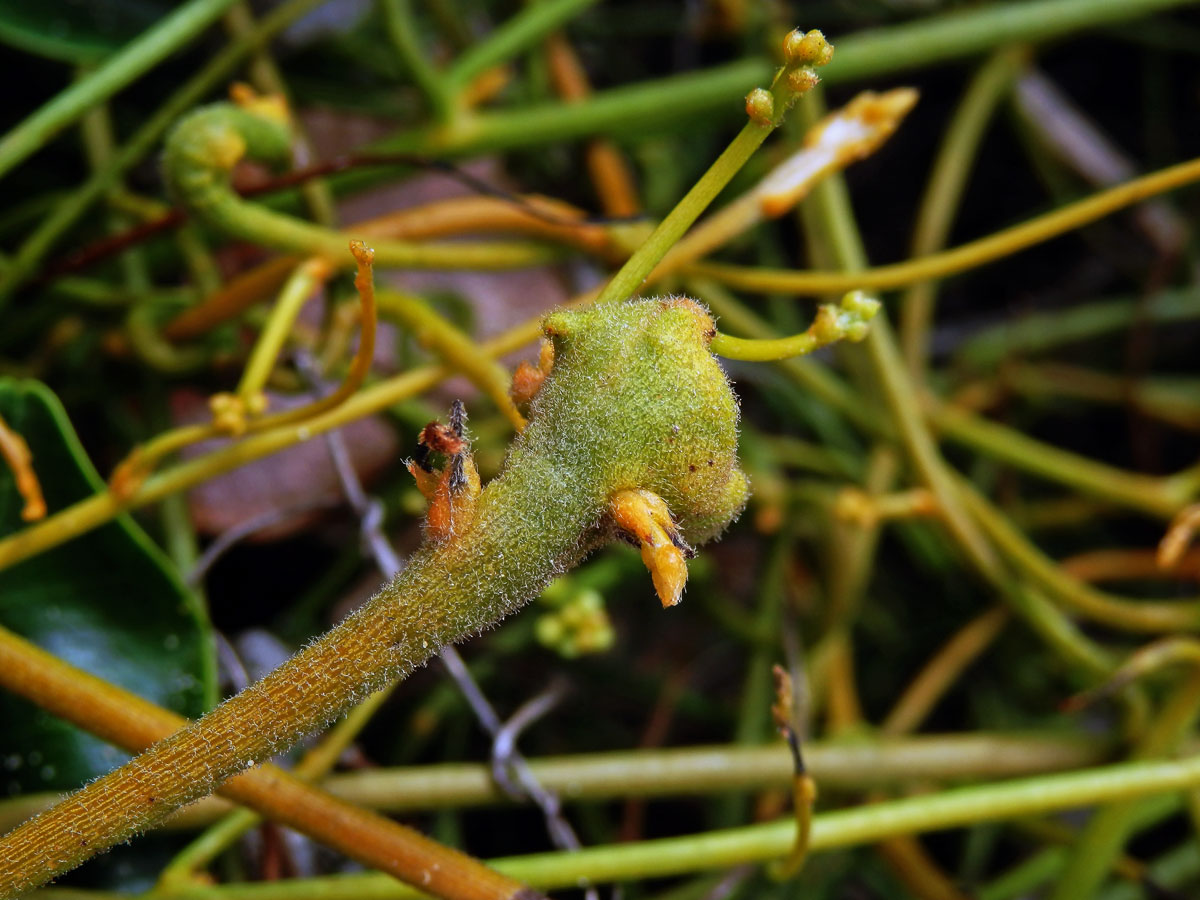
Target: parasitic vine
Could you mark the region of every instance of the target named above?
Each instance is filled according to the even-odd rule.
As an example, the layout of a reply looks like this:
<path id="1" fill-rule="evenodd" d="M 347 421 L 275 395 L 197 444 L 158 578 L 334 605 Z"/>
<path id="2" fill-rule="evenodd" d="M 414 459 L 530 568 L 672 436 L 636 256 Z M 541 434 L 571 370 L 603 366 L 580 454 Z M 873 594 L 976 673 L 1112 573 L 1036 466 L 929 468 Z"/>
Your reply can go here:
<path id="1" fill-rule="evenodd" d="M 543 327 L 554 347 L 554 363 L 530 402 L 529 424 L 513 444 L 502 472 L 481 491 L 459 414 L 426 428 L 414 471 L 431 501 L 424 546 L 403 572 L 358 612 L 271 674 L 198 721 L 0 839 L 0 896 L 18 895 L 162 818 L 177 807 L 209 793 L 223 781 L 338 716 L 349 705 L 422 664 L 443 645 L 483 630 L 536 595 L 548 581 L 612 539 L 625 538 L 641 544 L 664 605 L 677 602 L 683 585 L 686 548 L 714 537 L 737 515 L 745 501 L 748 486 L 736 460 L 737 402 L 708 345 L 716 330 L 706 311 L 691 299 L 641 299 L 548 316 Z"/>
<path id="2" fill-rule="evenodd" d="M 423 545 L 400 574 L 357 612 L 270 674 L 117 770 L 93 782 L 0 839 L 0 897 L 18 896 L 129 837 L 341 715 L 349 706 L 420 666 L 444 646 L 484 630 L 537 595 L 552 580 L 613 539 L 638 545 L 664 607 L 680 601 L 692 548 L 718 535 L 745 505 L 749 486 L 737 460 L 738 402 L 710 347 L 717 334 L 715 322 L 702 305 L 683 297 L 644 299 L 630 296 L 804 91 L 817 82 L 813 67 L 828 62 L 833 50 L 818 32 L 793 32 L 784 43 L 785 62 L 768 91 L 756 90 L 746 101 L 752 120 L 705 176 L 621 270 L 591 309 L 554 311 L 542 321 L 547 343 L 536 368 L 526 365 L 515 380 L 514 401 L 528 408 L 527 426 L 518 435 L 498 476 L 482 488 L 464 427 L 465 411 L 456 403 L 448 422 L 427 425 L 410 468 L 429 504 Z M 246 204 L 229 189 L 230 168 L 243 156 L 280 160 L 287 146 L 283 111 L 242 96 L 243 108 L 221 105 L 198 111 L 179 125 L 166 150 L 165 165 L 176 191 L 197 215 L 229 233 L 343 264 L 344 236 Z M 440 248 L 383 242 L 355 254 L 361 267 L 379 264 L 438 265 Z M 862 308 L 826 338 L 858 337 L 874 308 Z M 530 257 L 478 247 L 477 265 L 524 264 Z M 461 264 L 462 245 L 446 249 Z"/>

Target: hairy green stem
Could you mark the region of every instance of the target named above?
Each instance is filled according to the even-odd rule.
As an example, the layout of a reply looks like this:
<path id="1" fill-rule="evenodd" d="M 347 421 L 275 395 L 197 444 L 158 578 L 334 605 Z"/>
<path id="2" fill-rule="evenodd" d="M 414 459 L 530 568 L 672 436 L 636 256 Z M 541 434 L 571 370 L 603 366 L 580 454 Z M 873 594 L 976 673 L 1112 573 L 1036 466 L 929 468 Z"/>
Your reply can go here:
<path id="1" fill-rule="evenodd" d="M 736 400 L 707 345 L 712 320 L 694 302 L 649 300 L 549 316 L 544 328 L 555 340 L 555 367 L 534 401 L 529 424 L 513 445 L 502 473 L 480 494 L 473 464 L 459 448 L 438 477 L 426 543 L 397 578 L 360 610 L 278 669 L 199 720 L 0 839 L 0 896 L 19 894 L 158 821 L 178 807 L 212 791 L 230 777 L 325 724 L 372 691 L 411 672 L 446 644 L 475 633 L 532 599 L 548 581 L 615 536 L 620 521 L 608 505 L 619 495 L 652 496 L 673 514 L 682 539 L 696 544 L 716 535 L 743 506 L 748 486 L 736 463 Z"/>
<path id="2" fill-rule="evenodd" d="M 103 102 L 190 41 L 219 18 L 236 0 L 191 0 L 134 40 L 83 80 L 77 81 L 19 124 L 0 139 L 0 178 L 94 106 Z"/>
<path id="3" fill-rule="evenodd" d="M 234 811 L 215 823 L 179 852 L 161 872 L 158 881 L 159 887 L 183 884 L 196 872 L 212 862 L 218 855 L 228 848 L 243 834 L 263 822 L 264 818 L 260 813 L 244 808 Z M 349 747 L 392 692 L 391 688 L 385 688 L 369 696 L 351 710 L 347 716 L 330 730 L 320 743 L 307 752 L 291 774 L 305 781 L 312 781 L 320 778 L 333 769 L 344 750 Z"/>

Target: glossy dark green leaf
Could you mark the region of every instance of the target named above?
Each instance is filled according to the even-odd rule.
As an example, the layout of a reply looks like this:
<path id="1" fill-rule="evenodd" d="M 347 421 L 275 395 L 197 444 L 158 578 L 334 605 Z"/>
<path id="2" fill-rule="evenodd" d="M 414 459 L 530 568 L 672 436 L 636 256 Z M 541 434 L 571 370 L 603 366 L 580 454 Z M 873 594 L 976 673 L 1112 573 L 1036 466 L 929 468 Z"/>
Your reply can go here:
<path id="1" fill-rule="evenodd" d="M 215 694 L 212 636 L 202 606 L 176 575 L 172 565 L 135 523 L 126 516 L 0 572 L 0 623 L 75 665 L 189 717 L 202 713 Z M 25 702 L 0 691 L 0 794 L 72 788 L 123 761 L 127 755 Z M 104 487 L 84 452 L 59 401 L 49 389 L 37 382 L 0 378 L 0 416 L 27 441 L 34 455 L 34 466 L 52 514 Z M 23 505 L 8 469 L 0 464 L 0 537 L 26 527 L 19 517 Z"/>

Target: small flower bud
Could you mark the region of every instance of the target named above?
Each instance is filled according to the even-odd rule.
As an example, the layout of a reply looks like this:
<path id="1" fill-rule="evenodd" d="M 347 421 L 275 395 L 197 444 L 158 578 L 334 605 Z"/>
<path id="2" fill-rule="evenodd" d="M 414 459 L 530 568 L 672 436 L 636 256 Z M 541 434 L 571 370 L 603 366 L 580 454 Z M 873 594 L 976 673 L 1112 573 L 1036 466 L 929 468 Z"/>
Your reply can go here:
<path id="1" fill-rule="evenodd" d="M 812 30 L 806 33 L 796 29 L 788 34 L 784 42 L 784 59 L 790 64 L 806 66 L 822 66 L 828 64 L 833 58 L 834 48 L 819 30 Z"/>
<path id="2" fill-rule="evenodd" d="M 806 93 L 818 84 L 821 79 L 813 68 L 805 66 L 788 73 L 787 78 L 788 87 L 799 96 Z"/>
<path id="3" fill-rule="evenodd" d="M 774 115 L 774 99 L 770 91 L 762 88 L 755 88 L 746 96 L 746 111 L 751 120 L 761 126 L 767 126 L 772 124 Z"/>
<path id="4" fill-rule="evenodd" d="M 860 318 L 865 322 L 874 317 L 881 307 L 880 301 L 861 290 L 855 290 L 846 293 L 840 303 L 842 309 Z"/>

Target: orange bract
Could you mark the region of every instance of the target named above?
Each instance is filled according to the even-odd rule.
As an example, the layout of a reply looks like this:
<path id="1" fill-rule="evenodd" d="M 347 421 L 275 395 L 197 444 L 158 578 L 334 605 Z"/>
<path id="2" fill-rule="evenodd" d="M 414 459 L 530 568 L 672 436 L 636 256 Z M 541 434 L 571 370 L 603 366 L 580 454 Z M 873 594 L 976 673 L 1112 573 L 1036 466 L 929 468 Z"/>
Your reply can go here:
<path id="1" fill-rule="evenodd" d="M 664 608 L 679 604 L 687 578 L 686 555 L 690 555 L 691 550 L 678 534 L 665 501 L 650 490 L 621 490 L 610 498 L 610 512 L 616 525 L 640 543 L 642 559 L 651 574 L 653 583 Z"/>

